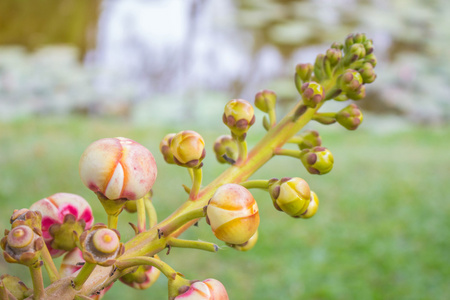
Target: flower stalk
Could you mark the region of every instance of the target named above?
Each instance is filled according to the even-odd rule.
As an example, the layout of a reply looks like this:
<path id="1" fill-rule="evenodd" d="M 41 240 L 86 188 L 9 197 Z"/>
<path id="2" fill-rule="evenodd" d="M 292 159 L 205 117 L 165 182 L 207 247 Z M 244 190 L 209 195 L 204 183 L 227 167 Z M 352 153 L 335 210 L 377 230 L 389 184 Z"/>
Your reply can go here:
<path id="1" fill-rule="evenodd" d="M 146 209 L 145 205 L 144 198 L 139 198 L 141 199 L 136 200 L 137 210 L 138 226 L 138 231 L 141 232 L 145 231 L 146 229 Z"/>
<path id="2" fill-rule="evenodd" d="M 190 248 L 202 250 L 210 252 L 217 252 L 219 248 L 218 247 L 217 245 L 212 243 L 200 241 L 185 240 L 172 237 L 171 237 L 167 239 L 167 245 L 171 247 L 184 248 Z"/>
<path id="3" fill-rule="evenodd" d="M 43 260 L 45 269 L 46 269 L 48 275 L 51 282 L 55 282 L 56 281 L 60 278 L 59 273 L 56 267 L 48 249 L 45 243 L 41 251 L 41 259 Z"/>
<path id="4" fill-rule="evenodd" d="M 91 274 L 94 270 L 96 266 L 96 264 L 86 262 L 81 269 L 73 281 L 73 288 L 78 291 L 79 290 L 80 290 Z"/>
<path id="5" fill-rule="evenodd" d="M 40 263 L 35 264 L 37 265 L 33 265 L 29 267 L 33 285 L 34 293 L 33 299 L 36 300 L 44 299 L 45 294 L 44 291 L 44 287 L 42 274 L 41 265 Z"/>

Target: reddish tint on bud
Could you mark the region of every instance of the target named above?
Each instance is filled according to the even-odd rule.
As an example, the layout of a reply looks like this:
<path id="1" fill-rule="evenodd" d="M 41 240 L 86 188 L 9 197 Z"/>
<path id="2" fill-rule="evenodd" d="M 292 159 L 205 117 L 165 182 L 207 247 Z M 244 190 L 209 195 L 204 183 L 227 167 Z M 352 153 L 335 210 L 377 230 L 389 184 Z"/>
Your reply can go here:
<path id="1" fill-rule="evenodd" d="M 230 101 L 226 104 L 224 109 L 223 120 L 224 124 L 228 126 L 233 134 L 237 136 L 241 136 L 245 134 L 248 130 L 255 122 L 255 118 L 253 106 L 245 100 L 241 99 L 235 99 Z"/>
<path id="2" fill-rule="evenodd" d="M 177 165 L 192 168 L 201 166 L 201 162 L 205 156 L 206 153 L 205 148 L 205 143 L 201 135 L 194 131 L 189 130 L 185 130 L 178 133 L 174 136 L 170 144 L 170 148 L 173 155 L 174 161 Z"/>
<path id="3" fill-rule="evenodd" d="M 310 190 L 309 186 L 306 181 L 301 178 L 296 177 L 292 178 L 283 178 L 280 180 L 274 182 L 270 185 L 269 190 L 273 203 L 275 208 L 286 213 L 291 216 L 298 217 L 305 212 L 308 207 L 310 200 Z"/>
<path id="4" fill-rule="evenodd" d="M 337 122 L 347 129 L 349 130 L 353 130 L 357 129 L 363 120 L 363 114 L 355 104 L 350 104 L 350 105 L 346 107 L 340 111 L 336 114 L 336 118 Z"/>
<path id="5" fill-rule="evenodd" d="M 315 147 L 311 149 L 305 149 L 301 151 L 300 156 L 302 162 L 305 167 L 309 173 L 313 174 L 317 174 L 321 175 L 330 172 L 333 166 L 334 160 L 333 156 L 327 148 L 323 147 Z"/>
<path id="6" fill-rule="evenodd" d="M 67 251 L 69 251 L 76 247 L 76 241 L 79 236 L 86 229 L 90 229 L 94 221 L 92 210 L 90 206 L 85 199 L 78 195 L 67 193 L 58 193 L 36 202 L 29 208 L 34 211 L 39 211 L 42 215 L 42 234 L 52 257 L 57 257 Z"/>
<path id="7" fill-rule="evenodd" d="M 165 161 L 170 164 L 174 164 L 175 163 L 174 161 L 173 154 L 170 147 L 172 140 L 175 136 L 177 134 L 173 133 L 170 133 L 165 136 L 160 143 L 160 151 L 162 154 Z"/>
<path id="8" fill-rule="evenodd" d="M 144 265 L 138 267 L 135 271 L 122 276 L 119 280 L 125 284 L 133 288 L 141 290 L 146 289 L 153 285 L 155 281 L 159 278 L 160 274 L 160 270 L 152 266 L 148 265 Z M 155 258 L 159 259 L 157 255 L 155 255 Z"/>
<path id="9" fill-rule="evenodd" d="M 371 63 L 364 63 L 363 67 L 359 70 L 359 74 L 360 73 L 364 83 L 371 83 L 375 81 L 376 77 L 376 75 L 373 67 Z"/>
<path id="10" fill-rule="evenodd" d="M 10 263 L 20 263 L 29 266 L 35 264 L 38 260 L 40 255 L 40 251 L 44 246 L 44 242 L 40 234 L 40 232 L 38 228 L 33 229 L 26 225 L 19 225 L 11 229 L 11 231 L 5 229 L 5 235 L 1 241 L 1 247 L 4 251 L 3 254 L 6 261 Z"/>
<path id="11" fill-rule="evenodd" d="M 319 200 L 315 192 L 311 191 L 311 195 L 309 204 L 307 210 L 299 217 L 302 218 L 307 219 L 313 217 L 316 213 L 318 208 L 319 202 Z"/>
<path id="12" fill-rule="evenodd" d="M 231 163 L 232 161 L 236 161 L 238 157 L 238 149 L 236 141 L 229 135 L 222 135 L 217 138 L 214 143 L 214 151 L 217 159 L 219 163 Z"/>
<path id="13" fill-rule="evenodd" d="M 192 283 L 188 290 L 181 294 L 175 297 L 174 299 L 179 300 L 228 300 L 229 298 L 225 288 L 222 283 L 217 280 L 213 279 L 207 279 L 203 281 L 199 281 Z"/>
<path id="14" fill-rule="evenodd" d="M 121 199 L 136 200 L 142 198 L 151 188 L 156 178 L 157 172 L 156 164 L 153 156 L 149 150 L 140 144 L 130 139 L 120 137 L 116 138 L 105 138 L 94 142 L 85 150 L 81 157 L 79 165 L 79 170 L 82 181 L 87 187 L 96 193 L 100 193 L 108 199 L 112 200 Z"/>
<path id="15" fill-rule="evenodd" d="M 301 90 L 301 94 L 304 104 L 312 108 L 316 107 L 324 98 L 325 94 L 323 89 L 321 85 L 319 83 L 315 82 L 311 81 L 313 82 L 307 82 L 302 85 Z"/>
<path id="16" fill-rule="evenodd" d="M 252 195 L 247 189 L 237 184 L 225 184 L 218 188 L 211 199 L 207 207 L 207 219 L 215 236 L 219 239 L 227 243 L 234 244 L 242 244 L 248 241 L 256 232 L 259 225 L 260 218 L 257 204 Z"/>
<path id="17" fill-rule="evenodd" d="M 360 73 L 354 70 L 349 69 L 338 78 L 339 86 L 343 92 L 344 92 L 348 99 L 358 100 L 365 97 L 365 87 L 363 84 L 363 79 Z M 336 100 L 340 100 L 337 97 Z"/>

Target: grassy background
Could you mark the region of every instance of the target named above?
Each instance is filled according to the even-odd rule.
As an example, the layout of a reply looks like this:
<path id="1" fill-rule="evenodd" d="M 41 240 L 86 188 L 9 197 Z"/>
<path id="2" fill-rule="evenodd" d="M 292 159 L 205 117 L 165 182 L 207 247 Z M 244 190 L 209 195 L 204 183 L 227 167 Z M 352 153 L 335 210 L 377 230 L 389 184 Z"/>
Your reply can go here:
<path id="1" fill-rule="evenodd" d="M 257 246 L 251 252 L 241 253 L 228 248 L 214 238 L 205 222 L 185 233 L 186 238 L 214 241 L 224 247 L 216 254 L 174 248 L 169 256 L 161 255 L 164 260 L 191 279 L 217 278 L 224 283 L 232 299 L 445 299 L 450 293 L 449 281 L 450 277 L 450 199 L 448 195 L 450 178 L 448 148 L 450 128 L 412 128 L 392 133 L 381 134 L 367 127 L 351 133 L 335 126 L 320 129 L 325 144 L 333 153 L 336 165 L 331 173 L 320 177 L 306 174 L 301 164 L 290 158 L 275 158 L 252 178 L 299 176 L 305 178 L 321 200 L 318 214 L 310 220 L 293 219 L 273 209 L 269 196 L 261 191 L 252 191 L 259 204 L 261 217 L 260 236 Z M 186 170 L 164 163 L 158 149 L 159 142 L 165 134 L 186 129 L 194 129 L 201 133 L 207 142 L 208 153 L 205 162 L 205 184 L 210 181 L 227 167 L 214 162 L 212 144 L 216 136 L 226 133 L 225 129 L 190 126 L 160 126 L 134 125 L 123 120 L 99 120 L 70 117 L 66 118 L 35 118 L 0 125 L 0 229 L 9 228 L 9 217 L 14 208 L 27 207 L 37 200 L 58 192 L 76 193 L 86 198 L 93 207 L 97 222 L 106 222 L 106 217 L 94 195 L 82 185 L 78 175 L 78 160 L 85 147 L 93 141 L 102 137 L 124 136 L 137 140 L 153 152 L 157 161 L 159 173 L 154 189 L 155 195 L 154 202 L 162 220 L 186 198 L 180 184 L 189 182 Z M 166 279 L 161 277 L 148 291 L 135 291 L 117 282 L 104 299 L 130 299 L 134 298 L 163 299 L 167 298 Z M 0 274 L 8 273 L 20 277 L 31 287 L 27 269 L 17 265 L 8 265 L 0 258 Z M 135 220 L 133 215 L 123 214 L 120 218 L 119 228 L 125 241 L 133 234 L 126 222 Z M 261 136 L 262 131 L 251 129 L 250 144 Z"/>

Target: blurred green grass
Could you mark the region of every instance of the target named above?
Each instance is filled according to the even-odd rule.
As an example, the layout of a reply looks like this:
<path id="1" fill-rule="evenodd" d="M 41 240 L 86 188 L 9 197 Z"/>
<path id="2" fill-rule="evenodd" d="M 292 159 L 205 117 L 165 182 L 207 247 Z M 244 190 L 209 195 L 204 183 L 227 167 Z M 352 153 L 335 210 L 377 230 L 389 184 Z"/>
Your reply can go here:
<path id="1" fill-rule="evenodd" d="M 273 209 L 269 196 L 261 191 L 252 191 L 259 204 L 261 217 L 260 236 L 257 246 L 251 252 L 241 253 L 228 248 L 215 239 L 204 221 L 186 232 L 186 238 L 214 241 L 223 247 L 217 254 L 173 248 L 170 255 L 160 254 L 163 259 L 191 279 L 217 278 L 224 283 L 232 299 L 445 299 L 450 293 L 449 281 L 450 277 L 450 204 L 448 195 L 450 178 L 448 147 L 450 128 L 413 128 L 393 133 L 379 134 L 364 128 L 355 132 L 349 132 L 337 127 L 320 129 L 324 144 L 334 153 L 335 165 L 331 173 L 320 177 L 306 174 L 301 164 L 290 158 L 276 158 L 255 174 L 254 178 L 297 176 L 305 178 L 321 200 L 318 214 L 310 220 L 293 219 Z M 227 167 L 215 163 L 211 148 L 215 137 L 226 132 L 224 128 L 219 132 L 214 127 L 158 126 L 137 125 L 121 120 L 89 119 L 78 117 L 47 118 L 34 118 L 8 123 L 0 123 L 0 229 L 9 228 L 9 217 L 14 208 L 29 207 L 35 201 L 58 192 L 76 193 L 86 198 L 93 207 L 97 222 L 106 222 L 106 217 L 94 195 L 82 185 L 78 175 L 78 160 L 85 147 L 93 141 L 102 137 L 126 136 L 148 147 L 154 154 L 157 161 L 159 174 L 154 189 L 155 195 L 154 202 L 162 220 L 186 198 L 181 184 L 188 181 L 186 170 L 164 163 L 158 149 L 159 142 L 165 134 L 186 129 L 196 130 L 205 137 L 208 151 L 204 171 L 206 184 Z M 167 298 L 166 279 L 161 277 L 148 291 L 135 291 L 117 282 L 104 299 L 130 299 L 134 298 L 163 299 Z M 7 273 L 19 276 L 30 286 L 28 271 L 22 266 L 7 264 L 0 258 L 1 274 Z M 135 216 L 123 214 L 120 218 L 119 228 L 125 241 L 133 234 L 126 222 L 134 221 Z M 261 136 L 262 131 L 251 129 L 250 144 Z"/>

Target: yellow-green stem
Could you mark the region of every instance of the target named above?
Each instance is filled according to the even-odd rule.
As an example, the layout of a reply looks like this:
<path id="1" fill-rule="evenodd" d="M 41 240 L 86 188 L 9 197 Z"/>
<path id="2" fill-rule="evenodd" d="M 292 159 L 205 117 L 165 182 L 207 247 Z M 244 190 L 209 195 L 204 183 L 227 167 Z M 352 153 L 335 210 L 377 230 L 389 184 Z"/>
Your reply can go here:
<path id="1" fill-rule="evenodd" d="M 118 215 L 108 215 L 108 228 L 113 229 L 117 229 L 118 219 Z"/>
<path id="2" fill-rule="evenodd" d="M 96 264 L 88 263 L 86 262 L 77 275 L 73 281 L 75 291 L 76 290 L 80 290 L 91 274 L 94 270 L 96 266 Z"/>
<path id="3" fill-rule="evenodd" d="M 38 266 L 30 266 L 29 268 L 32 280 L 33 286 L 33 299 L 36 300 L 44 299 L 45 294 L 44 291 L 44 287 L 42 273 L 40 264 L 36 265 Z"/>
<path id="4" fill-rule="evenodd" d="M 194 172 L 192 168 L 187 168 L 189 175 L 193 184 L 194 181 Z"/>
<path id="5" fill-rule="evenodd" d="M 273 127 L 276 123 L 276 115 L 275 108 L 270 108 L 272 109 L 269 109 L 268 113 L 271 127 Z"/>
<path id="6" fill-rule="evenodd" d="M 278 149 L 274 149 L 274 154 L 277 155 L 290 156 L 296 158 L 300 158 L 300 155 L 301 151 L 297 150 L 290 149 L 286 149 L 276 148 Z"/>
<path id="7" fill-rule="evenodd" d="M 146 229 L 146 210 L 144 200 L 144 198 L 139 198 L 141 199 L 136 200 L 137 210 L 138 226 L 137 224 L 138 230 L 140 232 L 144 232 Z"/>
<path id="8" fill-rule="evenodd" d="M 193 248 L 206 251 L 213 252 L 217 252 L 219 248 L 218 247 L 218 246 L 212 243 L 200 241 L 185 240 L 172 237 L 171 237 L 167 239 L 167 242 L 168 246 L 182 248 Z"/>
<path id="9" fill-rule="evenodd" d="M 248 180 L 250 181 L 241 182 L 240 185 L 248 189 L 255 188 L 264 189 L 262 190 L 267 190 L 269 186 L 269 181 L 267 180 Z"/>
<path id="10" fill-rule="evenodd" d="M 191 200 L 195 200 L 201 187 L 202 179 L 202 171 L 201 167 L 199 168 L 192 168 L 193 176 L 193 183 L 192 187 L 190 191 L 189 199 Z"/>
<path id="11" fill-rule="evenodd" d="M 304 139 L 300 136 L 294 136 L 290 139 L 289 139 L 287 143 L 298 144 L 302 143 Z"/>
<path id="12" fill-rule="evenodd" d="M 335 112 L 322 112 L 320 113 L 316 113 L 315 116 L 330 117 L 336 117 L 337 113 Z"/>
<path id="13" fill-rule="evenodd" d="M 147 213 L 149 221 L 149 227 L 151 228 L 157 224 L 157 214 L 152 202 L 151 199 L 147 198 L 145 198 L 145 206 Z"/>
<path id="14" fill-rule="evenodd" d="M 59 273 L 55 265 L 47 247 L 45 243 L 44 242 L 44 246 L 41 250 L 41 259 L 43 260 L 45 268 L 48 274 L 50 281 L 54 282 L 61 278 L 60 277 Z"/>
<path id="15" fill-rule="evenodd" d="M 240 163 L 244 162 L 246 161 L 248 157 L 248 152 L 246 139 L 239 138 L 237 139 L 238 151 L 238 158 L 237 162 Z"/>
<path id="16" fill-rule="evenodd" d="M 203 207 L 199 208 L 198 208 L 190 210 L 183 214 L 175 218 L 169 223 L 159 228 L 159 230 L 162 235 L 162 236 L 167 237 L 182 226 L 188 222 L 205 216 L 205 212 L 203 208 Z"/>

